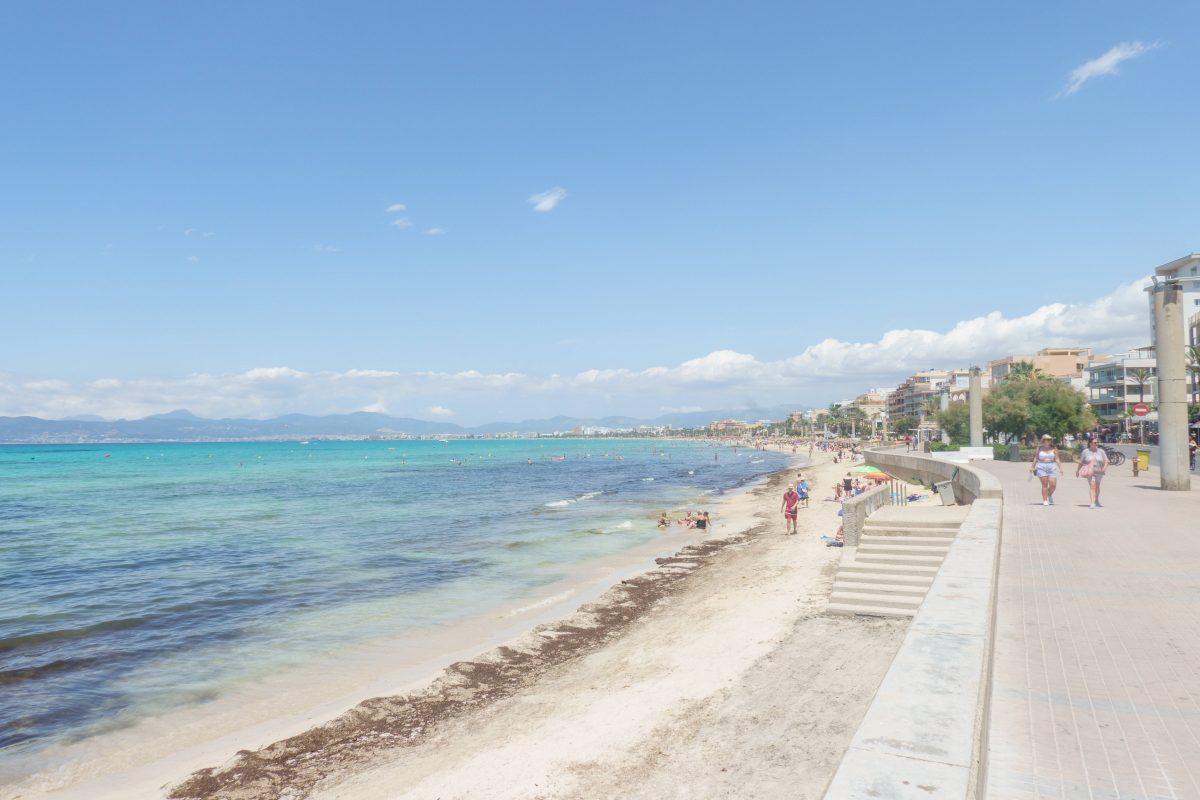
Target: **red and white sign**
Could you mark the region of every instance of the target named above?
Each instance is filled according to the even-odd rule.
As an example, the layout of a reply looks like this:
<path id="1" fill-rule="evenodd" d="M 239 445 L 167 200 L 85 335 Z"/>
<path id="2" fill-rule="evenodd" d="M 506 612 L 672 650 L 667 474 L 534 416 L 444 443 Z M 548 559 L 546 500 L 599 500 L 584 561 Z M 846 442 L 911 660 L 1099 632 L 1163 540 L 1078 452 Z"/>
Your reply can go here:
<path id="1" fill-rule="evenodd" d="M 1140 417 L 1145 416 L 1149 413 L 1150 410 L 1147 404 L 1140 403 L 1133 406 L 1132 410 L 1135 415 Z"/>

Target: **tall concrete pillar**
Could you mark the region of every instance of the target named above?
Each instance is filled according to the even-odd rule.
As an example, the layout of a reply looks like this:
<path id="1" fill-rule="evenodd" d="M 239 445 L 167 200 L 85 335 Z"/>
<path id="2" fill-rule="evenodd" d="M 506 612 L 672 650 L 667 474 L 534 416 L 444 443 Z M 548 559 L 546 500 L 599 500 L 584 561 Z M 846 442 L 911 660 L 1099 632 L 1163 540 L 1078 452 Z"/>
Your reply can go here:
<path id="1" fill-rule="evenodd" d="M 1163 490 L 1190 491 L 1186 373 L 1184 349 L 1184 287 L 1177 281 L 1169 281 L 1152 287 L 1156 341 L 1160 459 L 1160 485 Z"/>
<path id="2" fill-rule="evenodd" d="M 982 383 L 981 370 L 977 366 L 970 369 L 968 398 L 969 408 L 969 431 L 971 447 L 983 447 Z"/>

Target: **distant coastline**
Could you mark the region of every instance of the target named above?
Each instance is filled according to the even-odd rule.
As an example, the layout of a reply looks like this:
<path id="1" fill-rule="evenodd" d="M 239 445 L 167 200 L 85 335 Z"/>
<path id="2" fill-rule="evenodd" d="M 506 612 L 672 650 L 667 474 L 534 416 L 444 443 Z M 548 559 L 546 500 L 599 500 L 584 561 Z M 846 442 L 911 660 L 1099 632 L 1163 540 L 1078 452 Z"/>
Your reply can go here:
<path id="1" fill-rule="evenodd" d="M 452 422 L 396 417 L 374 412 L 326 415 L 290 414 L 262 420 L 237 418 L 207 419 L 182 410 L 135 419 L 104 420 L 87 417 L 54 420 L 30 416 L 0 416 L 0 444 L 112 444 L 181 443 L 339 441 L 457 439 L 590 438 L 636 438 L 680 435 L 680 430 L 706 427 L 712 420 L 744 413 L 761 418 L 786 417 L 788 412 L 780 407 L 736 411 L 722 410 L 668 414 L 650 420 L 627 417 L 584 418 L 560 416 L 511 422 L 494 422 L 467 428 Z"/>

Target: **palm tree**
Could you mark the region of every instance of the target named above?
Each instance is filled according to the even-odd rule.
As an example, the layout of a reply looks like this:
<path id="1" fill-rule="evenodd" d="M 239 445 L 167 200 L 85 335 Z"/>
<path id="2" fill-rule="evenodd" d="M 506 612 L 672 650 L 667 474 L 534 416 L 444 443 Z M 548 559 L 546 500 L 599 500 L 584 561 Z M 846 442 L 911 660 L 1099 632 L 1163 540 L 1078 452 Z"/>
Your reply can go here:
<path id="1" fill-rule="evenodd" d="M 1007 376 L 1009 380 L 1038 380 L 1046 377 L 1046 374 L 1032 363 L 1027 361 L 1020 361 L 1012 365 Z"/>
<path id="2" fill-rule="evenodd" d="M 1200 402 L 1200 345 L 1193 345 L 1185 346 L 1185 356 L 1187 360 L 1186 367 L 1186 371 L 1192 378 L 1191 399 L 1195 402 Z"/>
<path id="3" fill-rule="evenodd" d="M 858 424 L 866 421 L 866 414 L 857 406 L 850 406 L 844 410 L 843 414 L 845 419 L 849 420 L 851 427 L 851 437 L 856 437 Z"/>
<path id="4" fill-rule="evenodd" d="M 1126 376 L 1126 380 L 1132 380 L 1139 388 L 1139 403 L 1144 403 L 1144 391 L 1145 387 L 1150 381 L 1153 376 L 1153 372 L 1147 368 L 1135 368 L 1127 371 Z"/>
<path id="5" fill-rule="evenodd" d="M 1139 388 L 1139 403 L 1144 403 L 1144 393 L 1145 387 L 1150 381 L 1153 375 L 1152 371 L 1147 368 L 1135 368 L 1127 371 L 1126 376 L 1127 380 L 1132 380 Z M 1144 443 L 1144 425 L 1139 422 L 1139 442 Z"/>

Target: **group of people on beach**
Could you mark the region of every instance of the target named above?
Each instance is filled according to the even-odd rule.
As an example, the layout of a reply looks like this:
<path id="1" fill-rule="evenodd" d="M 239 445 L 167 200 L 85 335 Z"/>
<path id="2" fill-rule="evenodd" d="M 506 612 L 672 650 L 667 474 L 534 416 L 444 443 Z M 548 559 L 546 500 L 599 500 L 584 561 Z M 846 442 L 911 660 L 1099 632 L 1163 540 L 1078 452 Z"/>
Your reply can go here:
<path id="1" fill-rule="evenodd" d="M 862 448 L 860 444 L 837 442 L 820 441 L 809 443 L 809 455 L 813 455 L 814 447 L 825 453 L 832 453 L 834 463 L 840 463 L 844 461 L 856 462 L 862 458 Z"/>
<path id="2" fill-rule="evenodd" d="M 696 511 L 698 512 L 687 511 L 684 517 L 679 518 L 675 523 L 685 528 L 700 530 L 707 530 L 711 528 L 711 521 L 709 512 L 705 511 Z M 657 525 L 660 529 L 664 529 L 668 528 L 672 525 L 672 521 L 665 510 L 660 515 Z"/>
<path id="3" fill-rule="evenodd" d="M 1053 506 L 1055 493 L 1062 466 L 1058 449 L 1051 434 L 1044 434 L 1034 455 L 1030 468 L 1030 475 L 1039 479 L 1041 486 L 1042 506 Z M 1093 435 L 1089 437 L 1087 446 L 1080 452 L 1075 474 L 1086 479 L 1088 483 L 1091 509 L 1103 508 L 1100 502 L 1100 492 L 1102 483 L 1109 461 L 1107 452 L 1099 446 L 1099 438 Z"/>
<path id="4" fill-rule="evenodd" d="M 842 502 L 845 500 L 863 493 L 868 487 L 862 478 L 855 477 L 848 471 L 843 478 L 836 482 L 833 488 L 834 492 L 833 500 L 837 502 Z"/>

